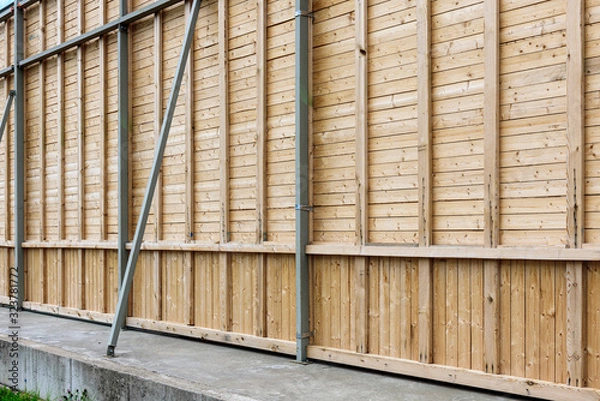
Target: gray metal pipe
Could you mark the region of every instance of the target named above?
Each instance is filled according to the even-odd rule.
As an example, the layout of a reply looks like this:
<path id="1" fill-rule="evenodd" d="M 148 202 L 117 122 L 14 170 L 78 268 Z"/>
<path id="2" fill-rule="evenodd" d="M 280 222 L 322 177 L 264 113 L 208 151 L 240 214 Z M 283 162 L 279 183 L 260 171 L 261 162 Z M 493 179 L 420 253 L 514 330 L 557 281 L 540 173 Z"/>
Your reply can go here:
<path id="1" fill-rule="evenodd" d="M 1 143 L 8 119 L 11 106 L 16 93 L 14 90 L 11 90 L 8 97 L 6 102 L 4 111 L 1 122 L 0 123 L 0 143 Z"/>
<path id="2" fill-rule="evenodd" d="M 108 344 L 107 355 L 114 356 L 114 350 L 117 344 L 119 333 L 125 321 L 129 295 L 145 229 L 157 183 L 169 134 L 182 81 L 200 9 L 201 0 L 194 0 L 186 30 L 180 57 L 178 61 L 170 95 L 167 106 L 154 159 L 134 236 L 132 247 L 128 260 L 124 278 L 120 288 L 118 302 Z"/>
<path id="3" fill-rule="evenodd" d="M 295 143 L 296 220 L 296 334 L 296 361 L 303 362 L 307 360 L 307 348 L 310 336 L 309 319 L 309 290 L 308 257 L 306 253 L 309 237 L 309 212 L 313 209 L 309 204 L 309 151 L 308 147 L 309 121 L 309 101 L 311 94 L 309 86 L 309 20 L 309 0 L 296 0 L 295 44 L 296 48 L 295 63 L 295 120 L 296 132 Z"/>

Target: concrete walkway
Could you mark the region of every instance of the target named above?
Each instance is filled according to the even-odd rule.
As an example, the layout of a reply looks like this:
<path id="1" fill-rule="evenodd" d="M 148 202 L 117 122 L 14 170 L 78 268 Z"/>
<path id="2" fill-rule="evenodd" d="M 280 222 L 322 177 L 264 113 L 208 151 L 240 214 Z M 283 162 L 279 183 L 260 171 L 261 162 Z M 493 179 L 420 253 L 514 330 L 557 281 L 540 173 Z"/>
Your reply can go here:
<path id="1" fill-rule="evenodd" d="M 496 401 L 522 399 L 517 397 L 443 385 L 413 379 L 321 363 L 296 364 L 291 357 L 131 330 L 122 331 L 116 351 L 117 358 L 109 358 L 105 356 L 110 327 L 102 325 L 22 311 L 19 315 L 19 378 L 28 389 L 37 388 L 42 395 L 60 396 L 68 389 L 88 389 L 94 401 L 111 400 L 222 400 L 239 401 L 262 400 L 266 401 L 285 400 L 311 401 L 394 400 L 418 401 L 425 400 L 481 401 Z M 2 372 L 0 383 L 7 383 L 6 373 L 10 365 L 9 351 L 11 330 L 7 308 L 0 308 L 0 368 Z M 57 381 L 63 393 L 56 393 L 56 385 Z"/>

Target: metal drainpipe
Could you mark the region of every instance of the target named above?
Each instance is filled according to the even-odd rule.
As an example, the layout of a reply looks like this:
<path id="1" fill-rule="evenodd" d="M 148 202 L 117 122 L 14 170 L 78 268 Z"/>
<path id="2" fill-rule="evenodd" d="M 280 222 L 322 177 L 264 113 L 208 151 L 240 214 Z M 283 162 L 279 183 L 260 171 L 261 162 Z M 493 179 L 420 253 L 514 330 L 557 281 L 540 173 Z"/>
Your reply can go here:
<path id="1" fill-rule="evenodd" d="M 15 154 L 14 159 L 14 202 L 15 236 L 14 240 L 15 254 L 15 266 L 17 270 L 17 277 L 18 281 L 17 288 L 18 293 L 17 308 L 22 309 L 25 293 L 25 279 L 24 270 L 25 266 L 24 253 L 22 245 L 25 237 L 24 211 L 25 205 L 25 171 L 24 167 L 25 163 L 24 152 L 25 130 L 24 108 L 25 106 L 24 98 L 25 94 L 24 89 L 24 71 L 23 67 L 19 65 L 24 56 L 24 10 L 19 5 L 17 0 L 15 0 L 13 8 L 14 16 L 15 31 L 14 44 L 15 48 L 14 61 L 14 82 L 16 94 L 14 113 L 14 150 Z"/>
<path id="2" fill-rule="evenodd" d="M 309 12 L 309 0 L 297 0 L 295 17 L 296 21 L 295 36 L 296 55 L 295 60 L 295 124 L 296 128 L 295 145 L 296 219 L 296 308 L 296 361 L 301 362 L 307 361 L 307 347 L 310 339 L 309 324 L 309 290 L 308 257 L 306 253 L 309 237 L 309 212 L 313 209 L 309 204 L 309 181 L 308 177 L 309 151 L 308 147 L 309 119 L 309 105 L 310 93 L 308 68 L 309 70 L 309 20 L 312 16 Z"/>

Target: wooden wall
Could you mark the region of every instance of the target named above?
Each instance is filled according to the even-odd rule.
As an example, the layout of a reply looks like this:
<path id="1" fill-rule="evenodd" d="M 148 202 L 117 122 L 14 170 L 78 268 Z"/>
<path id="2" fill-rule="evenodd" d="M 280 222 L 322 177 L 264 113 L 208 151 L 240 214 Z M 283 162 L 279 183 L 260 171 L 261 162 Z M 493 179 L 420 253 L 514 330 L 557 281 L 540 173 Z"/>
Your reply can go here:
<path id="1" fill-rule="evenodd" d="M 600 5 L 599 1 L 420 0 L 312 0 L 311 69 L 310 195 L 312 204 L 310 258 L 310 357 L 434 379 L 551 399 L 600 399 L 600 264 L 599 156 L 600 136 Z M 295 227 L 294 2 L 289 0 L 205 0 L 202 6 L 133 285 L 128 325 L 292 354 L 295 350 Z M 29 309 L 110 322 L 115 309 L 118 283 L 117 36 L 114 32 L 26 68 L 26 305 Z M 191 3 L 187 0 L 130 25 L 130 238 L 138 217 Z M 26 8 L 26 56 L 31 56 L 118 18 L 118 1 L 48 0 Z M 14 244 L 12 120 L 0 145 L 0 301 L 7 302 Z M 0 22 L 0 67 L 11 66 L 13 54 L 12 21 Z M 0 80 L 0 108 L 13 85 L 11 76 Z M 133 0 L 129 8 L 134 11 L 153 2 Z"/>

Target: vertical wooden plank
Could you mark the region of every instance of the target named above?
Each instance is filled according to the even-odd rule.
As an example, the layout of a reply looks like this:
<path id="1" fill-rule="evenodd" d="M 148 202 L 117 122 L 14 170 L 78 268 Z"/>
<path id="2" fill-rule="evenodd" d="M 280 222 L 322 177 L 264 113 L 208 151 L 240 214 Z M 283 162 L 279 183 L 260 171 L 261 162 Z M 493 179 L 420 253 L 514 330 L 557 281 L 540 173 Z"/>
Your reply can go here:
<path id="1" fill-rule="evenodd" d="M 437 260 L 433 268 L 433 273 L 431 276 L 433 283 L 432 295 L 433 301 L 433 318 L 432 361 L 425 361 L 421 360 L 421 362 L 440 364 L 442 365 L 446 364 L 446 275 L 446 260 Z M 419 285 L 422 279 L 421 274 L 419 274 Z M 419 325 L 422 323 L 419 320 Z M 419 296 L 421 295 L 420 291 Z"/>
<path id="2" fill-rule="evenodd" d="M 406 306 L 404 299 L 404 292 L 405 267 L 402 259 L 394 259 L 389 271 L 389 289 L 390 293 L 389 300 L 389 334 L 390 348 L 389 355 L 393 357 L 399 357 L 402 353 L 406 354 L 406 327 L 410 320 L 402 308 Z"/>
<path id="3" fill-rule="evenodd" d="M 46 236 L 46 180 L 45 176 L 46 160 L 46 98 L 45 90 L 46 86 L 45 82 L 46 74 L 45 61 L 41 61 L 38 70 L 39 87 L 41 92 L 40 101 L 39 127 L 40 133 L 39 141 L 40 173 L 40 214 L 39 237 L 40 241 L 44 241 Z M 38 10 L 39 14 L 39 29 L 38 34 L 40 38 L 40 46 L 43 51 L 46 47 L 45 22 L 45 4 L 40 1 Z"/>
<path id="4" fill-rule="evenodd" d="M 409 303 L 410 301 L 410 314 L 411 318 L 410 331 L 410 359 L 419 361 L 419 337 L 418 333 L 419 315 L 419 268 L 417 260 L 411 259 L 406 262 L 408 263 L 410 286 L 410 292 L 407 292 L 407 296 L 410 296 Z"/>
<path id="5" fill-rule="evenodd" d="M 567 0 L 566 12 L 567 70 L 567 169 L 567 238 L 569 247 L 580 248 L 585 241 L 584 215 L 585 193 L 584 137 L 585 133 L 584 120 L 585 93 L 584 88 L 585 81 L 584 60 L 584 14 L 585 4 L 584 0 Z M 584 317 L 585 313 L 583 291 L 584 286 L 583 277 L 583 263 L 568 262 L 566 270 L 567 284 L 566 312 L 567 326 L 566 334 L 567 354 L 567 384 L 575 386 L 584 386 L 585 369 Z"/>
<path id="6" fill-rule="evenodd" d="M 380 324 L 379 335 L 379 353 L 386 356 L 390 356 L 390 326 L 391 322 L 390 315 L 390 270 L 391 260 L 387 257 L 379 258 L 378 268 L 380 272 L 379 287 L 379 320 Z"/>
<path id="7" fill-rule="evenodd" d="M 193 241 L 194 233 L 194 211 L 195 207 L 194 190 L 194 175 L 195 151 L 193 118 L 194 104 L 194 39 L 195 35 L 193 35 L 186 66 L 185 85 L 185 141 L 186 145 L 185 156 L 186 161 L 185 196 L 186 202 L 185 225 L 186 229 L 185 238 L 186 243 Z M 193 276 L 194 265 L 193 254 L 187 251 L 184 255 L 184 275 L 183 279 L 184 291 L 184 298 L 183 302 L 184 314 L 184 322 L 189 325 L 194 325 L 194 274 Z M 192 1 L 186 1 L 185 6 L 185 20 L 188 21 L 191 11 Z"/>
<path id="8" fill-rule="evenodd" d="M 154 83 L 155 87 L 154 100 L 154 143 L 157 144 L 159 140 L 162 118 L 163 120 L 163 16 L 163 12 L 160 11 L 154 15 Z M 156 320 L 161 320 L 163 316 L 162 306 L 163 282 L 164 276 L 162 270 L 162 265 L 163 251 L 155 251 L 154 254 L 154 298 L 153 297 L 155 316 Z M 162 173 L 158 175 L 154 198 L 154 224 L 155 234 L 154 238 L 156 242 L 162 241 L 163 215 L 163 182 Z"/>
<path id="9" fill-rule="evenodd" d="M 78 110 L 78 163 L 77 167 L 78 171 L 78 221 L 79 229 L 78 238 L 80 241 L 85 239 L 85 100 L 85 71 L 84 48 L 85 44 L 77 46 L 77 75 L 78 83 L 77 88 Z M 78 309 L 85 309 L 85 260 L 84 249 L 78 250 L 78 282 L 79 286 L 78 291 Z M 84 32 L 85 14 L 85 2 L 79 2 L 77 11 L 78 19 L 78 34 L 80 35 Z"/>
<path id="10" fill-rule="evenodd" d="M 40 175 L 40 196 L 39 194 L 40 203 L 39 207 L 40 211 L 40 223 L 39 227 L 40 231 L 39 235 L 40 241 L 46 241 L 46 228 L 47 222 L 46 209 L 46 95 L 45 91 L 46 85 L 45 81 L 46 75 L 45 61 L 41 61 L 38 70 L 38 76 L 40 92 L 40 102 L 39 129 L 40 135 L 39 139 Z M 45 25 L 46 27 L 45 4 L 41 1 L 38 8 L 39 16 L 39 28 L 40 46 L 41 50 L 45 50 L 46 44 Z M 42 303 L 47 303 L 48 296 L 47 291 L 47 275 L 48 277 L 46 255 L 43 249 L 41 250 L 40 267 L 42 274 Z"/>
<path id="11" fill-rule="evenodd" d="M 256 45 L 257 69 L 256 83 L 257 87 L 257 161 L 256 165 L 257 171 L 256 178 L 257 182 L 256 209 L 257 216 L 256 237 L 257 243 L 261 244 L 267 240 L 267 193 L 266 189 L 267 159 L 267 56 L 266 48 L 267 38 L 267 3 L 263 0 L 257 0 L 257 41 Z M 261 337 L 265 330 L 266 310 L 265 306 L 266 289 L 265 276 L 267 255 L 260 253 L 258 257 L 255 281 L 253 301 L 254 309 L 253 334 Z"/>
<path id="12" fill-rule="evenodd" d="M 510 374 L 514 376 L 525 377 L 525 356 L 526 348 L 525 341 L 526 335 L 525 331 L 526 307 L 525 297 L 526 293 L 525 272 L 525 263 L 521 261 L 516 261 L 511 263 L 511 323 L 511 328 L 510 339 L 511 349 Z"/>
<path id="13" fill-rule="evenodd" d="M 183 264 L 183 276 L 182 280 L 183 292 L 183 299 L 180 305 L 183 309 L 183 315 L 184 323 L 188 325 L 194 325 L 194 260 L 192 252 L 186 252 L 182 254 Z"/>
<path id="14" fill-rule="evenodd" d="M 186 208 L 185 221 L 186 231 L 185 242 L 187 243 L 193 240 L 194 236 L 194 183 L 194 174 L 195 152 L 193 116 L 194 108 L 194 51 L 195 47 L 194 42 L 195 35 L 193 35 L 186 66 L 186 74 L 184 79 L 185 85 L 185 91 L 184 95 L 185 103 L 185 138 L 186 148 L 185 152 L 186 174 L 186 185 L 185 190 Z M 191 12 L 192 1 L 186 1 L 185 6 L 185 19 L 188 20 Z M 192 263 L 190 259 L 189 263 Z"/>
<path id="15" fill-rule="evenodd" d="M 540 363 L 540 380 L 555 382 L 555 353 L 556 347 L 555 312 L 556 308 L 555 299 L 556 290 L 555 269 L 554 262 L 543 261 L 540 266 Z"/>
<path id="16" fill-rule="evenodd" d="M 65 202 L 65 124 L 65 107 L 64 102 L 65 96 L 64 89 L 65 85 L 64 70 L 64 55 L 61 53 L 57 55 L 57 91 L 58 113 L 58 152 L 59 156 L 58 165 L 58 175 L 59 179 L 58 188 L 58 241 L 65 239 L 65 212 L 64 208 Z M 59 288 L 59 306 L 65 305 L 66 299 L 66 281 L 65 272 L 66 257 L 64 249 L 59 249 L 58 254 L 58 264 L 60 267 L 58 290 Z M 64 0 L 57 0 L 57 43 L 64 43 Z"/>
<path id="17" fill-rule="evenodd" d="M 368 349 L 368 311 L 367 302 L 369 298 L 368 290 L 369 288 L 368 284 L 369 280 L 368 275 L 368 258 L 364 257 L 355 257 L 352 269 L 351 303 L 350 305 L 351 311 L 350 313 L 351 319 L 350 323 L 351 327 L 351 349 L 359 353 L 366 353 Z"/>
<path id="18" fill-rule="evenodd" d="M 456 308 L 457 320 L 456 334 L 457 340 L 457 366 L 469 369 L 471 368 L 472 340 L 472 318 L 471 313 L 472 309 L 471 298 L 474 294 L 471 281 L 470 260 L 458 260 L 456 268 L 457 270 L 457 285 L 455 290 L 457 294 L 457 310 Z"/>
<path id="19" fill-rule="evenodd" d="M 567 122 L 567 218 L 567 234 L 569 247 L 575 248 L 580 247 L 584 242 L 584 197 L 585 193 L 583 148 L 584 140 L 584 75 L 584 26 L 583 22 L 584 0 L 567 0 L 567 26 L 566 30 L 567 48 Z"/>
<path id="20" fill-rule="evenodd" d="M 278 269 L 281 270 L 281 287 L 280 291 L 281 297 L 281 321 L 280 326 L 281 328 L 280 339 L 295 339 L 295 314 L 291 313 L 292 307 L 292 300 L 296 300 L 292 295 L 291 286 L 295 281 L 294 259 L 286 256 L 278 257 Z"/>
<path id="21" fill-rule="evenodd" d="M 380 279 L 380 270 L 378 264 L 377 265 L 378 258 L 370 258 L 368 265 L 369 274 L 368 275 L 369 280 L 368 297 L 369 297 L 368 304 L 368 353 L 373 353 L 378 354 L 380 346 L 379 341 L 379 332 L 380 328 L 379 315 L 379 297 L 380 293 L 378 284 Z"/>
<path id="22" fill-rule="evenodd" d="M 446 284 L 445 299 L 446 317 L 445 321 L 446 339 L 446 355 L 445 364 L 451 366 L 458 366 L 458 354 L 459 350 L 458 345 L 458 334 L 459 296 L 458 292 L 459 280 L 458 271 L 459 267 L 456 259 L 449 259 L 446 264 Z"/>
<path id="23" fill-rule="evenodd" d="M 107 223 L 108 205 L 107 195 L 108 189 L 108 181 L 107 166 L 108 162 L 107 151 L 108 147 L 107 134 L 107 65 L 108 61 L 107 54 L 107 38 L 103 36 L 99 38 L 99 44 L 98 48 L 99 54 L 99 81 L 100 86 L 99 90 L 100 104 L 99 116 L 100 132 L 99 154 L 100 160 L 100 200 L 99 204 L 100 212 L 100 241 L 106 241 L 108 237 Z M 109 302 L 110 286 L 109 288 L 108 259 L 107 251 L 103 250 L 100 255 L 100 267 L 102 271 L 103 287 L 102 312 L 108 312 L 107 306 Z M 106 0 L 101 0 L 99 6 L 99 26 L 106 24 L 107 7 Z"/>
<path id="24" fill-rule="evenodd" d="M 540 263 L 537 261 L 527 261 L 525 264 L 525 286 L 526 290 L 525 297 L 525 377 L 535 379 L 539 379 L 540 367 L 540 321 L 539 317 L 540 311 Z"/>
<path id="25" fill-rule="evenodd" d="M 587 337 L 586 345 L 589 356 L 586 361 L 585 378 L 585 384 L 590 387 L 598 389 L 600 386 L 600 338 L 597 334 L 600 330 L 600 265 L 597 261 L 587 266 L 586 279 L 587 283 L 586 294 L 586 301 L 590 308 L 586 310 L 586 319 L 587 323 L 586 327 Z"/>
<path id="26" fill-rule="evenodd" d="M 330 268 L 330 306 L 331 304 L 330 313 L 330 318 L 329 320 L 331 324 L 330 346 L 340 349 L 341 339 L 341 304 L 340 283 L 341 285 L 340 275 L 342 267 L 340 262 L 345 258 L 342 256 L 333 256 Z"/>
<path id="27" fill-rule="evenodd" d="M 583 263 L 579 262 L 567 262 L 566 271 L 566 286 L 567 290 L 566 303 L 566 319 L 567 375 L 567 384 L 579 387 L 585 386 L 584 380 L 586 363 L 585 360 L 585 321 L 584 314 L 586 310 L 585 300 L 583 295 L 585 288 L 583 276 Z"/>
<path id="28" fill-rule="evenodd" d="M 356 183 L 355 226 L 355 244 L 364 245 L 368 240 L 368 126 L 367 122 L 368 104 L 368 90 L 367 23 L 368 19 L 367 10 L 367 0 L 356 0 L 355 11 L 355 77 L 356 81 L 355 98 L 355 123 L 356 171 L 355 175 Z"/>
<path id="29" fill-rule="evenodd" d="M 219 74 L 220 123 L 220 235 L 220 240 L 222 244 L 229 242 L 229 77 L 228 54 L 228 0 L 219 0 L 218 17 L 219 59 L 220 76 Z M 231 304 L 230 262 L 228 253 L 220 253 L 220 273 L 221 297 L 220 306 L 222 330 L 228 331 L 231 326 Z"/>
<path id="30" fill-rule="evenodd" d="M 484 214 L 485 221 L 484 228 L 484 247 L 497 247 L 499 243 L 499 143 L 500 129 L 499 125 L 500 117 L 499 82 L 500 77 L 499 58 L 499 17 L 500 13 L 499 0 L 484 0 L 484 68 L 485 72 L 484 87 Z M 498 280 L 499 270 L 499 261 L 487 260 L 484 263 L 484 351 L 485 371 L 489 373 L 498 373 L 499 355 L 499 284 Z"/>
<path id="31" fill-rule="evenodd" d="M 506 374 L 511 374 L 511 345 L 512 341 L 511 336 L 512 309 L 511 298 L 511 265 L 510 261 L 504 261 L 500 263 L 499 272 L 499 278 L 500 322 L 498 334 L 499 354 L 498 365 L 497 364 L 493 373 Z M 486 290 L 485 311 L 487 312 L 488 303 L 487 299 L 488 295 Z M 485 371 L 491 372 L 489 364 Z M 490 276 L 486 274 L 486 281 Z M 487 327 L 484 335 L 487 336 Z M 487 354 L 487 342 L 486 344 L 486 352 Z M 486 355 L 486 365 L 488 360 Z"/>
<path id="32" fill-rule="evenodd" d="M 431 125 L 431 5 L 429 0 L 418 0 L 416 4 L 417 8 L 417 38 L 418 102 L 417 106 L 418 112 L 418 169 L 419 191 L 419 246 L 431 246 L 432 212 L 432 185 L 431 181 L 432 165 L 431 138 L 432 134 Z M 431 276 L 432 262 L 427 259 L 420 259 L 419 264 L 419 320 L 418 324 L 419 340 L 419 360 L 424 363 L 432 363 L 432 339 L 433 335 L 432 314 L 432 299 Z"/>
<path id="33" fill-rule="evenodd" d="M 555 383 L 567 383 L 567 351 L 566 347 L 567 315 L 567 302 L 566 263 L 557 264 L 555 267 L 556 295 L 555 318 L 555 330 L 556 334 L 555 339 Z M 586 298 L 584 294 L 584 303 Z M 585 376 L 583 380 L 585 383 Z"/>
<path id="34" fill-rule="evenodd" d="M 485 371 L 485 356 L 484 323 L 484 318 L 485 314 L 484 309 L 485 296 L 484 287 L 484 262 L 476 260 L 471 260 L 469 264 L 470 271 L 471 293 L 471 369 Z M 499 304 L 499 298 L 495 302 Z M 496 288 L 500 287 L 496 283 Z"/>

